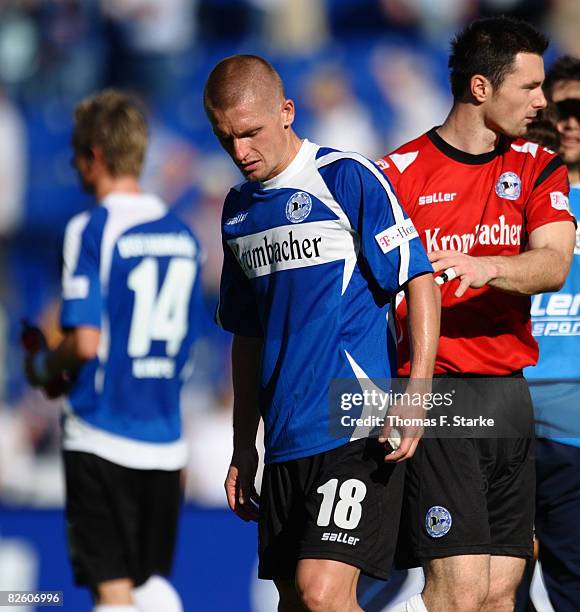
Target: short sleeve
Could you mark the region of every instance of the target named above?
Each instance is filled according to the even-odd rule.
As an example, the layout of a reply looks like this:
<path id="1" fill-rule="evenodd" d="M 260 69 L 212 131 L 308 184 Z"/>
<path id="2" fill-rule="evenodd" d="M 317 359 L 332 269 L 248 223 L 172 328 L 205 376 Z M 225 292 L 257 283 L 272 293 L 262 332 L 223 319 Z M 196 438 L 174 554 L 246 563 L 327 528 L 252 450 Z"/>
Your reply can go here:
<path id="1" fill-rule="evenodd" d="M 97 214 L 83 213 L 73 218 L 66 227 L 63 248 L 61 328 L 72 328 L 82 326 L 101 327 L 102 298 L 99 273 L 99 247 L 106 211 L 99 209 Z"/>
<path id="2" fill-rule="evenodd" d="M 373 276 L 381 288 L 389 294 L 394 294 L 411 279 L 419 275 L 433 271 L 416 229 L 401 205 L 390 182 L 374 164 L 360 155 L 355 158 L 341 160 L 322 170 L 323 176 L 336 200 L 344 209 L 353 227 L 360 236 L 360 252 Z"/>
<path id="3" fill-rule="evenodd" d="M 231 249 L 223 240 L 224 259 L 220 285 L 220 298 L 216 313 L 216 323 L 225 330 L 238 335 L 253 337 L 263 337 L 263 331 L 258 312 L 254 291 L 248 279 L 241 268 Z"/>
<path id="4" fill-rule="evenodd" d="M 530 197 L 525 207 L 526 229 L 528 234 L 545 224 L 560 221 L 574 221 L 574 217 L 571 215 L 568 201 L 569 185 L 566 167 L 559 157 L 553 157 L 541 172 L 536 180 Z"/>

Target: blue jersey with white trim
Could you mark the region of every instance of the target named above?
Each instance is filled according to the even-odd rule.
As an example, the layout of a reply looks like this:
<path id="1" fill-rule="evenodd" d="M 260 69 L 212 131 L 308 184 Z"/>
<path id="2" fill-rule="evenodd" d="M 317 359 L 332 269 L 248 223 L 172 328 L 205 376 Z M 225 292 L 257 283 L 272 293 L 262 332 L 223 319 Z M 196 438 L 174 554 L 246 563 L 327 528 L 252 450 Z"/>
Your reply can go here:
<path id="1" fill-rule="evenodd" d="M 580 381 L 580 362 L 578 358 L 580 354 L 580 226 L 576 227 L 576 244 L 571 269 L 563 287 L 557 292 L 536 295 L 532 297 L 531 311 L 532 321 L 532 332 L 539 345 L 540 355 L 538 365 L 524 369 L 526 378 L 533 380 L 566 380 L 575 379 Z M 578 219 L 580 215 L 580 185 L 570 187 L 569 201 L 572 214 Z"/>
<path id="2" fill-rule="evenodd" d="M 580 278 L 580 226 L 576 227 L 576 242 L 571 269 L 563 287 L 559 292 L 536 295 L 532 297 L 531 313 L 532 317 L 532 332 L 539 345 L 539 360 L 536 366 L 525 369 L 525 377 L 531 381 L 530 389 L 534 405 L 537 435 L 562 443 L 580 447 Z M 580 218 L 580 185 L 571 185 L 569 195 L 570 208 L 576 219 Z"/>
<path id="3" fill-rule="evenodd" d="M 433 271 L 415 229 L 398 202 L 387 179 L 374 164 L 358 154 L 333 151 L 304 141 L 295 159 L 280 175 L 264 183 L 246 182 L 232 189 L 225 200 L 222 222 L 224 257 L 217 321 L 226 329 L 238 335 L 264 338 L 261 372 L 260 408 L 265 424 L 266 463 L 279 462 L 317 454 L 350 442 L 354 432 L 354 426 L 339 437 L 329 431 L 329 389 L 332 379 L 389 379 L 396 366 L 395 348 L 386 329 L 389 303 L 400 287 L 416 276 Z"/>
<path id="4" fill-rule="evenodd" d="M 101 331 L 97 357 L 80 368 L 69 395 L 69 416 L 76 424 L 68 430 L 65 419 L 65 448 L 90 451 L 132 468 L 147 464 L 147 459 L 134 456 L 136 452 L 152 450 L 149 446 L 134 445 L 140 442 L 171 447 L 172 458 L 168 464 L 147 466 L 160 468 L 170 464 L 177 469 L 182 461 L 182 450 L 174 445 L 181 440 L 180 401 L 181 375 L 197 331 L 201 308 L 200 271 L 200 248 L 192 232 L 156 197 L 145 194 L 110 194 L 97 208 L 74 217 L 68 224 L 64 241 L 63 296 L 61 323 L 62 328 L 95 327 Z M 82 439 L 88 433 L 95 436 L 92 442 Z M 129 439 L 132 444 L 123 448 L 122 439 Z M 79 421 L 84 428 L 84 435 L 78 427 Z"/>

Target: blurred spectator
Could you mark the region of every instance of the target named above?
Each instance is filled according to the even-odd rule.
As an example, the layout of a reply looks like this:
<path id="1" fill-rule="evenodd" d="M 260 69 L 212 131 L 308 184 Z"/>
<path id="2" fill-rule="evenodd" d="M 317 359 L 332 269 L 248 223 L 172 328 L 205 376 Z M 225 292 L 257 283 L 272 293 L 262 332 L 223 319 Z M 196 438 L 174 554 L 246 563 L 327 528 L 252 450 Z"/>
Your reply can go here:
<path id="1" fill-rule="evenodd" d="M 580 58 L 568 55 L 559 58 L 551 65 L 543 85 L 546 96 L 549 101 L 558 102 L 568 98 L 573 98 L 580 99 Z"/>
<path id="2" fill-rule="evenodd" d="M 538 26 L 542 24 L 547 13 L 549 12 L 551 3 L 544 0 L 479 0 L 479 14 L 483 17 L 504 15 L 526 20 Z"/>
<path id="3" fill-rule="evenodd" d="M 303 90 L 307 92 L 307 104 L 313 113 L 313 123 L 309 131 L 314 142 L 324 142 L 326 146 L 348 151 L 356 151 L 372 159 L 378 157 L 384 145 L 377 136 L 369 112 L 356 98 L 345 73 L 339 65 L 326 65 L 315 69 L 307 78 L 307 83 Z"/>
<path id="4" fill-rule="evenodd" d="M 253 5 L 262 7 L 265 12 L 265 30 L 263 34 L 266 43 L 277 50 L 302 56 L 313 52 L 321 48 L 328 40 L 328 28 L 324 0 L 250 0 Z"/>
<path id="5" fill-rule="evenodd" d="M 401 47 L 389 47 L 381 46 L 374 51 L 371 61 L 373 74 L 386 103 L 394 114 L 391 128 L 387 136 L 387 148 L 391 149 L 415 137 L 417 133 L 428 130 L 434 125 L 440 125 L 446 117 L 449 106 L 449 94 L 444 91 L 436 80 L 434 71 L 428 60 L 416 52 L 409 51 Z"/>
<path id="6" fill-rule="evenodd" d="M 547 24 L 553 43 L 557 46 L 562 53 L 571 55 L 580 56 L 580 10 L 578 0 L 553 0 L 550 4 L 550 12 Z"/>
<path id="7" fill-rule="evenodd" d="M 142 183 L 145 189 L 158 194 L 171 207 L 178 204 L 183 206 L 182 199 L 187 196 L 191 196 L 186 208 L 195 208 L 196 203 L 191 192 L 193 184 L 197 184 L 200 178 L 197 176 L 198 158 L 199 153 L 190 141 L 164 123 L 160 118 L 153 115 L 150 121 L 150 144 L 146 157 Z"/>
<path id="8" fill-rule="evenodd" d="M 227 507 L 227 502 L 223 484 L 227 473 L 233 448 L 232 435 L 232 397 L 227 397 L 216 403 L 211 410 L 195 414 L 186 420 L 186 437 L 188 441 L 189 452 L 186 476 L 185 496 L 201 505 L 211 507 Z"/>
<path id="9" fill-rule="evenodd" d="M 0 81 L 9 84 L 16 84 L 31 76 L 36 69 L 38 60 L 39 34 L 37 26 L 33 18 L 32 5 L 27 5 L 14 1 L 5 1 L 0 4 Z"/>
<path id="10" fill-rule="evenodd" d="M 191 226 L 200 238 L 205 257 L 203 283 L 206 294 L 217 297 L 219 293 L 219 288 L 223 255 L 221 241 L 217 238 L 220 236 L 222 204 L 227 192 L 224 186 L 240 182 L 241 178 L 222 155 L 206 155 L 200 161 L 198 184 L 200 191 L 199 204 L 188 220 Z"/>
<path id="11" fill-rule="evenodd" d="M 103 56 L 102 52 L 103 42 L 100 29 L 101 24 L 97 3 L 92 0 L 23 0 L 4 3 L 4 8 L 0 7 L 0 78 L 11 84 L 13 89 L 27 101 L 41 101 L 57 97 L 68 102 L 99 86 L 102 75 Z"/>
<path id="12" fill-rule="evenodd" d="M 217 42 L 226 42 L 233 45 L 253 34 L 259 32 L 263 16 L 260 10 L 256 11 L 256 8 L 250 0 L 199 0 L 198 17 L 201 37 L 204 43 Z"/>
<path id="13" fill-rule="evenodd" d="M 553 121 L 545 118 L 540 118 L 533 121 L 528 127 L 526 134 L 526 139 L 532 142 L 540 144 L 556 152 L 560 150 L 560 135 L 558 131 L 555 127 Z"/>
<path id="14" fill-rule="evenodd" d="M 184 55 L 191 47 L 196 35 L 195 11 L 197 0 L 100 0 L 103 14 L 109 27 L 109 65 L 111 71 L 108 84 L 129 87 L 151 96 L 169 96 L 173 94 L 176 80 L 176 74 L 180 69 L 180 63 L 186 60 Z"/>
<path id="15" fill-rule="evenodd" d="M 185 496 L 199 505 L 210 507 L 227 507 L 227 500 L 224 488 L 224 483 L 233 449 L 233 395 L 231 389 L 214 403 L 214 409 L 208 412 L 197 412 L 187 420 L 186 435 L 189 445 L 189 457 L 186 473 Z M 256 443 L 259 455 L 259 465 L 256 477 L 256 488 L 260 490 L 263 468 L 263 423 L 261 422 L 258 430 Z"/>
<path id="16" fill-rule="evenodd" d="M 394 24 L 412 24 L 429 37 L 446 44 L 450 34 L 470 18 L 474 18 L 477 13 L 476 0 L 442 0 L 435 2 L 428 0 L 379 0 L 383 11 L 388 20 Z"/>
<path id="17" fill-rule="evenodd" d="M 578 196 L 578 189 L 580 185 L 580 98 L 573 99 L 569 98 L 556 103 L 557 120 L 556 124 L 560 137 L 560 154 L 568 169 L 569 178 L 571 186 L 575 191 L 576 199 Z"/>
<path id="18" fill-rule="evenodd" d="M 23 217 L 24 199 L 26 180 L 27 155 L 26 146 L 26 126 L 23 118 L 19 110 L 10 100 L 0 86 L 0 237 L 5 238 L 11 236 L 18 227 Z"/>

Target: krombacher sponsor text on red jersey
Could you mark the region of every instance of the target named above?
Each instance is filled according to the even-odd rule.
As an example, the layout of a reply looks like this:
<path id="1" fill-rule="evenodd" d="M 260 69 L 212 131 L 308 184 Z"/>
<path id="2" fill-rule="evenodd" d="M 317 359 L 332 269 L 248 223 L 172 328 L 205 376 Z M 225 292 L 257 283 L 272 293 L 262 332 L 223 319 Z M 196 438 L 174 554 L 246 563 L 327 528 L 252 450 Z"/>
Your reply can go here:
<path id="1" fill-rule="evenodd" d="M 446 143 L 433 129 L 401 147 L 377 162 L 393 185 L 400 201 L 412 220 L 428 252 L 439 250 L 461 251 L 473 256 L 509 256 L 525 252 L 530 232 L 547 223 L 570 220 L 567 171 L 559 157 L 540 145 L 520 139 L 502 138 L 494 151 L 478 155 L 465 153 Z M 459 280 L 453 280 L 442 286 L 442 307 L 441 334 L 435 372 L 469 372 L 485 374 L 506 374 L 537 362 L 538 348 L 531 332 L 529 297 L 509 294 L 486 285 L 478 290 L 470 288 L 460 299 L 454 296 Z M 409 374 L 406 300 L 399 298 L 397 313 L 397 332 L 399 343 L 399 374 Z"/>

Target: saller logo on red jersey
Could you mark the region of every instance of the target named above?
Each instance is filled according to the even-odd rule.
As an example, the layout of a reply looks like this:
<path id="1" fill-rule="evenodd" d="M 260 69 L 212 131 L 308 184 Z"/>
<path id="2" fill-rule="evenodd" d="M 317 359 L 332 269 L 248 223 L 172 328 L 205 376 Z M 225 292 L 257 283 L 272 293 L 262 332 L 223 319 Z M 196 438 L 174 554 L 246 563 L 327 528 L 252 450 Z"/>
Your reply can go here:
<path id="1" fill-rule="evenodd" d="M 441 234 L 441 228 L 427 229 L 425 233 L 426 241 L 426 247 L 428 252 L 440 250 L 453 250 L 467 253 L 475 244 L 488 245 L 511 245 L 515 246 L 520 245 L 521 239 L 521 231 L 522 225 L 512 225 L 505 222 L 505 215 L 500 215 L 497 223 L 491 225 L 483 224 L 477 224 L 472 232 L 460 234 Z"/>

